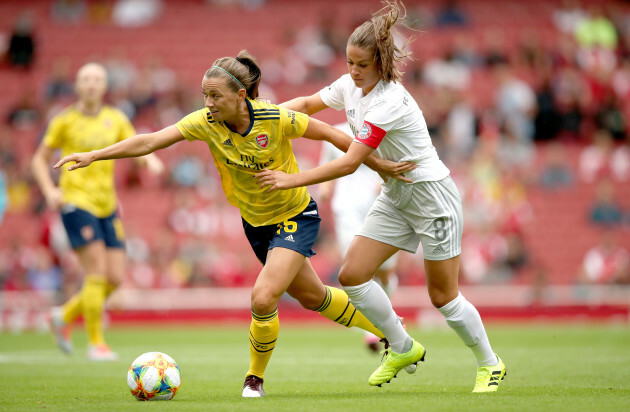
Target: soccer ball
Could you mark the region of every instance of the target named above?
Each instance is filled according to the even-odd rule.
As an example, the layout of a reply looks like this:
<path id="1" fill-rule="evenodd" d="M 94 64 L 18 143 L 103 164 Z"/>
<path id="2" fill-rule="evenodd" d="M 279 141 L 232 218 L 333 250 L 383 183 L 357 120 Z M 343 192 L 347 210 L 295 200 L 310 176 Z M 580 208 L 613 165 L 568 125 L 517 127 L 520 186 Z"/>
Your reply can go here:
<path id="1" fill-rule="evenodd" d="M 180 371 L 178 365 L 169 355 L 159 352 L 149 352 L 141 355 L 132 362 L 127 375 L 127 382 L 131 392 L 135 398 L 142 401 L 151 400 L 169 400 L 174 397 L 181 384 Z"/>

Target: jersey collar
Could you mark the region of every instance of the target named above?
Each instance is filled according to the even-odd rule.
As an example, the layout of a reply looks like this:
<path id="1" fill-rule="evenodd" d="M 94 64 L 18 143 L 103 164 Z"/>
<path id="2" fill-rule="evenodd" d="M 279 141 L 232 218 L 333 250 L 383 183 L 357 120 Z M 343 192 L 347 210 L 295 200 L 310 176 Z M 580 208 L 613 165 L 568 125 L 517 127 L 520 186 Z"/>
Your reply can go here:
<path id="1" fill-rule="evenodd" d="M 247 136 L 251 131 L 253 127 L 254 123 L 254 117 L 253 108 L 248 97 L 247 99 L 246 97 L 245 101 L 247 105 L 250 122 L 249 127 L 245 133 L 241 134 L 236 131 L 235 131 L 230 127 L 228 123 L 224 122 L 222 122 L 231 132 L 236 133 L 242 136 L 243 137 Z"/>

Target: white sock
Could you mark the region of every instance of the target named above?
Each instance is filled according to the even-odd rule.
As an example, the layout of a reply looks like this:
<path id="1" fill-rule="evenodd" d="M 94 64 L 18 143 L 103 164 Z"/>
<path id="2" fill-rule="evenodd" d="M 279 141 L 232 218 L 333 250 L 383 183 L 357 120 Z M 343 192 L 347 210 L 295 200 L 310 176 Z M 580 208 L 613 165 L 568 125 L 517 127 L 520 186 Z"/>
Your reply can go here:
<path id="1" fill-rule="evenodd" d="M 458 334 L 461 339 L 473 352 L 478 366 L 496 365 L 498 361 L 495 354 L 492 349 L 480 316 L 475 307 L 462 296 L 461 292 L 455 299 L 438 309 L 444 316 L 449 326 Z"/>
<path id="2" fill-rule="evenodd" d="M 360 285 L 343 287 L 353 305 L 377 328 L 383 333 L 393 351 L 397 353 L 404 353 L 405 342 L 411 342 L 411 339 L 405 330 L 399 318 L 393 309 L 390 301 L 383 289 L 372 280 Z"/>

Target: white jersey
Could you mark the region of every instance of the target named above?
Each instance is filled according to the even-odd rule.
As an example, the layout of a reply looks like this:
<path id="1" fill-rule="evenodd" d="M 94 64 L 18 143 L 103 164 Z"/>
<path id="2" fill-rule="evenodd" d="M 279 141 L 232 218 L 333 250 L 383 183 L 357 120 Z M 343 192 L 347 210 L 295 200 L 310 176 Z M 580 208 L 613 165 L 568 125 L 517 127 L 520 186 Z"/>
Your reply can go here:
<path id="1" fill-rule="evenodd" d="M 335 180 L 335 186 L 331 204 L 332 209 L 335 214 L 339 216 L 346 215 L 356 215 L 358 220 L 362 223 L 370 208 L 380 192 L 380 185 L 382 181 L 378 174 L 363 164 L 361 164 L 357 170 L 353 173 Z M 346 154 L 328 142 L 323 142 L 320 163 L 325 164 Z M 347 122 L 334 126 L 352 136 L 354 135 Z"/>
<path id="2" fill-rule="evenodd" d="M 439 158 L 431 140 L 425 120 L 416 102 L 401 84 L 380 80 L 374 88 L 365 96 L 360 88 L 356 87 L 349 74 L 345 74 L 331 85 L 326 87 L 319 92 L 323 103 L 337 110 L 345 109 L 348 122 L 353 132 L 356 141 L 373 147 L 378 157 L 394 161 L 410 161 L 418 163 L 418 168 L 404 174 L 415 183 L 425 181 L 438 181 L 448 176 L 450 171 Z"/>

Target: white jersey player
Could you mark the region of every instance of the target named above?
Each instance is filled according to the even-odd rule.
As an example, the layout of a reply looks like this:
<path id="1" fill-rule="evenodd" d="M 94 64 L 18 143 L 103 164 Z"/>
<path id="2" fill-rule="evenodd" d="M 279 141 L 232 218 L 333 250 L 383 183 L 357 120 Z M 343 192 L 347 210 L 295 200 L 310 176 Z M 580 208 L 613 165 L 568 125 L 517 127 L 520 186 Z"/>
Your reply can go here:
<path id="1" fill-rule="evenodd" d="M 397 1 L 386 1 L 385 9 L 357 28 L 349 38 L 346 49 L 348 73 L 313 96 L 295 98 L 282 106 L 311 115 L 328 107 L 345 110 L 348 121 L 356 133 L 354 141 L 342 157 L 301 173 L 288 175 L 278 171 L 266 170 L 256 175 L 260 186 L 269 186 L 270 191 L 314 184 L 338 178 L 354 172 L 367 156 L 376 151 L 376 155 L 392 161 L 411 161 L 417 164 L 416 169 L 404 174 L 412 183 L 389 179 L 371 209 L 360 232 L 354 238 L 341 266 L 339 280 L 355 306 L 384 334 L 391 347 L 382 364 L 368 379 L 370 385 L 380 386 L 389 381 L 402 369 L 407 370 L 425 357 L 426 349 L 409 336 L 393 309 L 387 295 L 372 280 L 374 272 L 390 257 L 400 249 L 415 253 L 421 241 L 429 296 L 433 305 L 443 314 L 447 323 L 473 352 L 478 368 L 473 392 L 495 392 L 506 373 L 505 365 L 492 349 L 479 313 L 459 292 L 458 283 L 463 223 L 461 198 L 447 168 L 440 160 L 432 144 L 423 115 L 416 102 L 399 82 L 402 75 L 395 65 L 407 56 L 395 45 L 391 29 L 401 14 Z"/>

